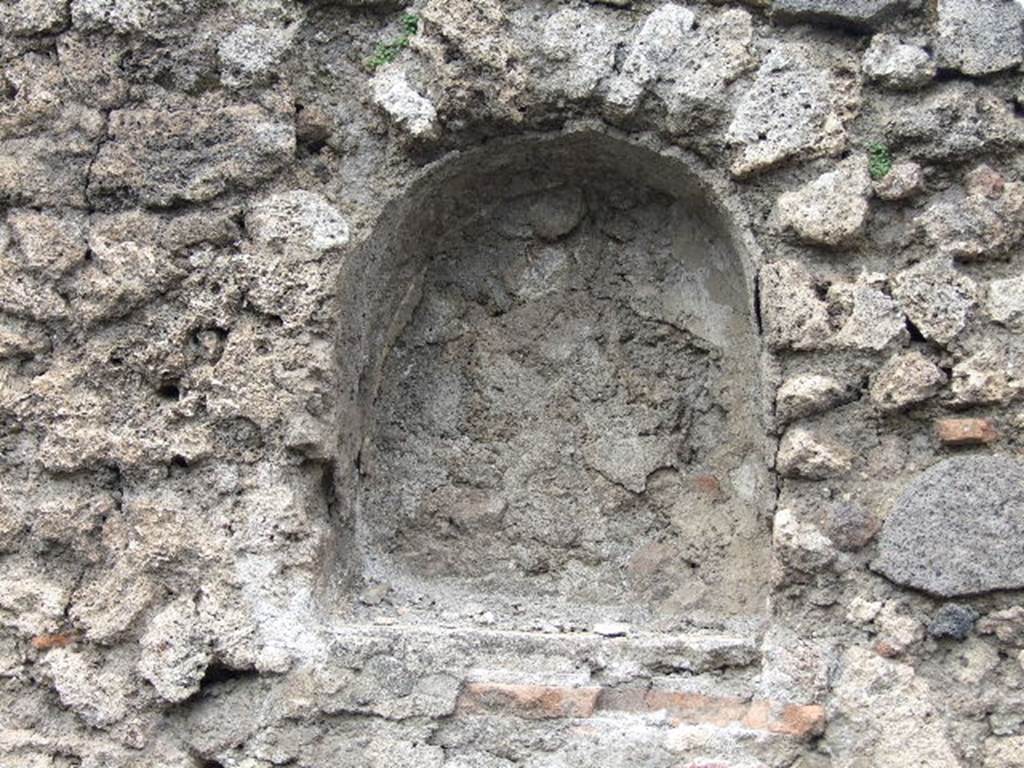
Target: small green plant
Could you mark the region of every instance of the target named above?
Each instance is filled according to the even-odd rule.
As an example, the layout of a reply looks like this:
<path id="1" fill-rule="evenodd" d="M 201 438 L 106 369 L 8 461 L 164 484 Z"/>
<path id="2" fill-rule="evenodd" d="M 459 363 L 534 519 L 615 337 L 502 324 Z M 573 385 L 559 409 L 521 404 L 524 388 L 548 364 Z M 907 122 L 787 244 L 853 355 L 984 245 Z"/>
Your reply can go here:
<path id="1" fill-rule="evenodd" d="M 373 71 L 395 59 L 401 51 L 409 45 L 411 38 L 419 31 L 419 17 L 412 13 L 405 13 L 401 18 L 402 35 L 389 41 L 378 44 L 372 56 L 367 59 L 366 63 L 368 68 Z"/>
<path id="2" fill-rule="evenodd" d="M 891 171 L 893 164 L 893 160 L 891 152 L 888 146 L 880 142 L 874 142 L 868 146 L 868 151 L 869 164 L 868 168 L 870 176 L 873 180 L 879 180 L 883 178 Z"/>

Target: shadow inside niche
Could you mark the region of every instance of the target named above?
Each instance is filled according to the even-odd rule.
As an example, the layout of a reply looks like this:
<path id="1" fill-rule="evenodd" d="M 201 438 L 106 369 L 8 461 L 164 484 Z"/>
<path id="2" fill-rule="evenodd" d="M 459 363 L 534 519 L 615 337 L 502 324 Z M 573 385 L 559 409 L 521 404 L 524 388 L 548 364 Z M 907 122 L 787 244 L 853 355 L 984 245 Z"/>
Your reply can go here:
<path id="1" fill-rule="evenodd" d="M 659 633 L 697 627 L 723 628 L 758 617 L 764 610 L 770 547 L 767 516 L 774 492 L 762 453 L 758 340 L 751 312 L 750 278 L 722 214 L 712 208 L 695 177 L 681 163 L 606 137 L 588 135 L 545 141 L 522 140 L 457 158 L 428 174 L 388 210 L 363 252 L 351 261 L 341 284 L 339 360 L 343 375 L 338 498 L 342 609 L 353 622 L 398 616 L 403 620 L 517 628 L 585 628 L 602 621 L 626 621 Z"/>

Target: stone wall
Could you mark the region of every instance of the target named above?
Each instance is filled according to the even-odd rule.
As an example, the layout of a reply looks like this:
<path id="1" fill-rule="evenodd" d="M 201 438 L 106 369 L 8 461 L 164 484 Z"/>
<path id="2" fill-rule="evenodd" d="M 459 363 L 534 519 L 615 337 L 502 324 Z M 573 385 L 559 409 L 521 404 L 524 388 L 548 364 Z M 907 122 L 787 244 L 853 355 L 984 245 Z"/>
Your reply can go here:
<path id="1" fill-rule="evenodd" d="M 3 768 L 541 767 L 627 765 L 666 768 L 1009 768 L 1024 766 L 1024 128 L 1024 7 L 1011 0 L 600 0 L 235 0 L 9 0 L 0 5 L 0 760 Z"/>

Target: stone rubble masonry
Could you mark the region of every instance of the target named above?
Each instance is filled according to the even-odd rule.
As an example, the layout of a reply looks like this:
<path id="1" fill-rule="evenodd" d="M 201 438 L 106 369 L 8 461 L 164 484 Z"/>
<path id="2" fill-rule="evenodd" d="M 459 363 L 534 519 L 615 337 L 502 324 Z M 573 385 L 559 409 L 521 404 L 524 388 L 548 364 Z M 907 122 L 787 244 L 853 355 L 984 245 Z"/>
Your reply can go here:
<path id="1" fill-rule="evenodd" d="M 620 688 L 583 687 L 485 682 L 470 682 L 465 684 L 457 700 L 456 714 L 461 715 L 509 713 L 519 717 L 535 719 L 584 718 L 615 713 L 639 715 L 663 711 L 674 724 L 710 725 L 720 727 L 736 725 L 752 730 L 801 739 L 809 739 L 821 733 L 825 726 L 825 711 L 820 705 L 798 705 L 676 691 Z"/>
<path id="2" fill-rule="evenodd" d="M 240 0 L 6 0 L 0 7 L 0 763 L 12 768 L 229 767 L 487 768 L 626 765 L 653 768 L 1024 768 L 1024 457 L 1024 5 L 1018 0 Z M 889 173 L 869 179 L 868 148 L 877 141 L 892 151 Z"/>

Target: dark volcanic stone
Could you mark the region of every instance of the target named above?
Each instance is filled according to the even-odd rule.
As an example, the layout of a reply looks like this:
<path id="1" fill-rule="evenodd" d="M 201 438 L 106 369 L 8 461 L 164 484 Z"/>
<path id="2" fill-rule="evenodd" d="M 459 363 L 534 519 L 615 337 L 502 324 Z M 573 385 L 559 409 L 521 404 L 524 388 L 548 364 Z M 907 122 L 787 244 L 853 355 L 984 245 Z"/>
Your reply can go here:
<path id="1" fill-rule="evenodd" d="M 937 612 L 928 626 L 928 635 L 936 639 L 950 638 L 958 640 L 964 640 L 970 635 L 979 614 L 971 608 L 951 603 L 945 605 Z"/>
<path id="2" fill-rule="evenodd" d="M 920 4 L 912 0 L 775 0 L 772 6 L 775 16 L 781 19 L 799 21 L 821 22 L 857 28 L 872 28 L 881 22 L 911 7 L 915 7 Z"/>
<path id="3" fill-rule="evenodd" d="M 826 521 L 826 532 L 828 536 L 837 547 L 844 551 L 852 551 L 862 548 L 872 540 L 880 528 L 880 524 L 875 515 L 858 505 L 844 503 L 836 505 L 829 510 Z"/>
<path id="4" fill-rule="evenodd" d="M 1007 458 L 985 457 L 964 457 L 945 460 L 933 466 L 909 483 L 886 520 L 880 538 L 878 556 L 872 567 L 897 583 L 942 596 L 949 597 L 1024 587 L 1024 464 Z"/>

